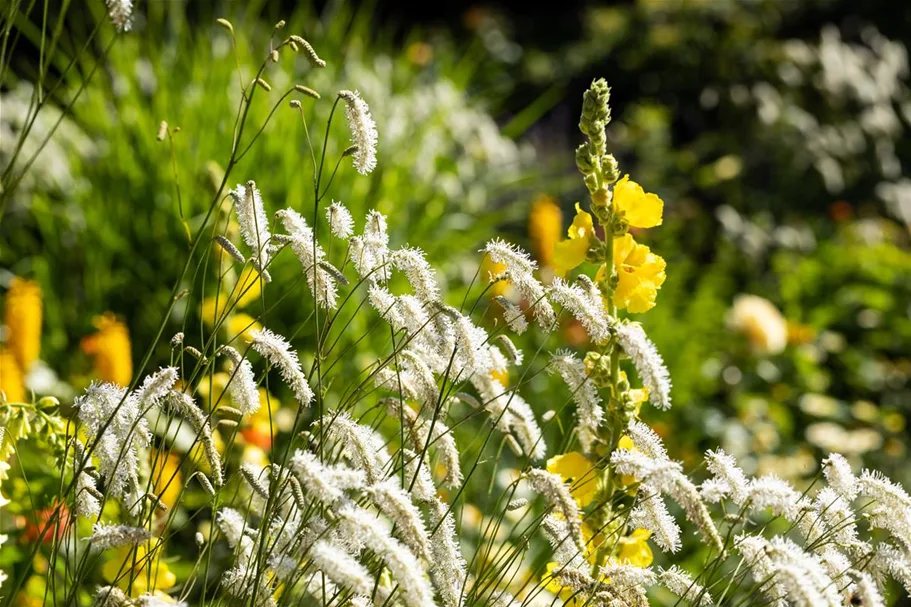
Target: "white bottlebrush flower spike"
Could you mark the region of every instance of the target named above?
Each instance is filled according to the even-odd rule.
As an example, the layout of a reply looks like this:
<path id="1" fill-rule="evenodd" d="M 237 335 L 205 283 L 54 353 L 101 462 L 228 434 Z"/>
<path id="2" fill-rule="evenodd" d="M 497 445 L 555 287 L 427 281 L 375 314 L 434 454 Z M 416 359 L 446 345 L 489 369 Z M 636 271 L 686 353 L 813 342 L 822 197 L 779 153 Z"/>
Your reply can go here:
<path id="1" fill-rule="evenodd" d="M 297 450 L 292 457 L 290 463 L 291 469 L 308 495 L 319 502 L 328 506 L 333 505 L 345 499 L 345 490 L 363 487 L 365 483 L 364 474 L 360 471 L 323 464 L 316 455 L 308 451 Z"/>
<path id="2" fill-rule="evenodd" d="M 829 454 L 831 455 L 822 462 L 823 473 L 830 487 L 836 491 L 844 498 L 849 501 L 856 497 L 857 491 L 857 480 L 847 460 L 841 454 Z"/>
<path id="3" fill-rule="evenodd" d="M 708 469 L 714 475 L 720 491 L 725 495 L 730 495 L 736 504 L 742 505 L 747 498 L 749 490 L 749 482 L 746 476 L 733 457 L 726 453 L 721 449 L 706 452 L 705 457 Z"/>
<path id="4" fill-rule="evenodd" d="M 357 91 L 343 90 L 337 94 L 346 103 L 346 117 L 353 145 L 358 146 L 353 155 L 353 162 L 356 169 L 361 175 L 367 175 L 375 169 L 377 164 L 377 151 L 378 135 L 375 123 L 368 106 Z"/>
<path id="5" fill-rule="evenodd" d="M 433 591 L 425 576 L 422 568 L 414 554 L 390 535 L 373 514 L 366 510 L 349 505 L 338 510 L 340 533 L 346 537 L 357 538 L 376 555 L 384 561 L 392 574 L 393 580 L 398 584 L 402 602 L 408 607 L 430 607 L 434 606 Z"/>
<path id="6" fill-rule="evenodd" d="M 390 256 L 390 260 L 394 268 L 403 272 L 406 276 L 417 298 L 424 302 L 432 302 L 440 300 L 440 290 L 437 283 L 434 270 L 427 261 L 423 251 L 417 248 L 406 247 L 393 251 Z"/>
<path id="7" fill-rule="evenodd" d="M 187 603 L 183 601 L 177 601 L 165 595 L 153 594 L 147 593 L 139 596 L 138 603 L 139 607 L 188 607 Z"/>
<path id="8" fill-rule="evenodd" d="M 334 200 L 327 208 L 326 214 L 331 233 L 335 236 L 342 239 L 349 239 L 353 234 L 354 220 L 348 208 L 340 202 Z"/>
<path id="9" fill-rule="evenodd" d="M 132 26 L 133 0 L 106 0 L 106 5 L 108 9 L 108 13 L 111 20 L 118 32 L 122 33 L 130 30 Z"/>
<path id="10" fill-rule="evenodd" d="M 337 281 L 334 275 L 340 273 L 327 271 L 326 255 L 319 243 L 315 241 L 315 234 L 302 216 L 292 209 L 283 209 L 275 213 L 276 217 L 281 221 L 290 239 L 290 247 L 301 264 L 305 273 L 309 287 L 317 303 L 322 307 L 328 309 L 334 309 L 337 304 Z"/>
<path id="11" fill-rule="evenodd" d="M 146 377 L 140 386 L 136 391 L 134 396 L 135 400 L 142 411 L 150 410 L 153 407 L 158 405 L 174 386 L 180 376 L 177 367 L 165 367 Z"/>
<path id="12" fill-rule="evenodd" d="M 635 477 L 640 483 L 640 490 L 653 491 L 670 498 L 683 509 L 687 517 L 713 546 L 720 549 L 722 541 L 707 509 L 696 487 L 683 472 L 679 463 L 668 460 L 654 460 L 642 452 L 623 449 L 618 449 L 611 454 L 611 463 L 618 473 Z"/>
<path id="13" fill-rule="evenodd" d="M 151 538 L 151 534 L 148 530 L 144 528 L 125 525 L 108 525 L 101 523 L 96 523 L 93 527 L 93 535 L 87 540 L 91 542 L 92 549 L 101 551 L 122 546 L 135 545 L 145 541 Z"/>
<path id="14" fill-rule="evenodd" d="M 431 514 L 431 528 L 437 528 L 430 541 L 431 555 L 431 575 L 435 585 L 443 600 L 445 607 L 459 607 L 462 603 L 462 594 L 466 576 L 466 563 L 461 553 L 453 515 L 449 512 L 446 504 L 438 499 L 434 499 L 430 504 Z"/>
<path id="15" fill-rule="evenodd" d="M 296 398 L 301 405 L 309 406 L 314 397 L 313 393 L 302 371 L 297 354 L 284 338 L 267 329 L 253 331 L 252 338 L 252 348 L 264 357 L 273 365 L 278 368 L 283 379 L 293 391 Z"/>
<path id="16" fill-rule="evenodd" d="M 399 486 L 397 480 L 388 479 L 365 489 L 367 493 L 380 512 L 394 522 L 395 534 L 416 556 L 429 560 L 430 554 L 430 541 L 427 529 L 420 511 L 412 501 L 408 493 Z M 410 477 L 405 481 L 410 484 Z"/>
<path id="17" fill-rule="evenodd" d="M 230 380 L 227 386 L 234 406 L 244 415 L 250 415 L 259 410 L 261 404 L 259 392 L 251 362 L 247 359 L 242 357 L 233 347 L 225 346 L 224 351 L 226 355 L 232 362 L 233 368 L 230 372 Z"/>
<path id="18" fill-rule="evenodd" d="M 374 484 L 386 477 L 385 472 L 389 459 L 384 440 L 376 431 L 369 427 L 356 422 L 346 413 L 338 413 L 325 416 L 318 422 L 325 428 L 326 439 L 338 443 L 341 447 L 342 456 L 360 470 L 365 471 L 369 484 Z"/>
<path id="19" fill-rule="evenodd" d="M 270 226 L 262 198 L 258 189 L 253 181 L 249 181 L 245 184 L 239 184 L 230 192 L 234 202 L 236 216 L 243 240 L 253 253 L 252 257 L 258 269 L 265 269 L 269 259 L 269 247 L 271 240 Z"/>
<path id="20" fill-rule="evenodd" d="M 568 351 L 561 350 L 554 355 L 550 364 L 551 372 L 558 372 L 571 391 L 573 400 L 577 407 L 577 433 L 582 449 L 586 453 L 590 452 L 598 436 L 598 431 L 604 417 L 604 411 L 601 405 L 601 400 L 596 387 L 593 382 L 589 380 L 584 363 Z"/>
<path id="21" fill-rule="evenodd" d="M 609 323 L 600 294 L 595 296 L 579 284 L 569 284 L 561 278 L 556 277 L 548 290 L 548 296 L 552 303 L 560 304 L 574 316 L 584 327 L 592 342 L 597 344 L 606 341 L 609 337 Z"/>
<path id="22" fill-rule="evenodd" d="M 375 210 L 370 210 L 367 215 L 363 235 L 350 238 L 349 243 L 349 255 L 354 266 L 359 275 L 363 278 L 378 282 L 385 282 L 389 276 L 390 270 L 388 266 L 390 262 L 389 240 L 386 217 Z"/>
<path id="23" fill-rule="evenodd" d="M 532 469 L 528 474 L 528 479 L 533 489 L 544 497 L 550 505 L 563 516 L 563 520 L 567 522 L 571 533 L 571 539 L 583 554 L 585 543 L 582 536 L 581 521 L 577 504 L 570 492 L 569 488 L 563 481 L 560 476 L 540 469 Z"/>
<path id="24" fill-rule="evenodd" d="M 308 555 L 316 569 L 325 573 L 330 580 L 339 586 L 347 589 L 356 594 L 367 595 L 372 593 L 374 582 L 372 574 L 359 562 L 342 549 L 325 541 L 317 541 L 310 549 Z"/>
<path id="25" fill-rule="evenodd" d="M 644 453 L 649 457 L 656 460 L 667 460 L 668 456 L 667 452 L 660 437 L 655 431 L 646 424 L 640 421 L 633 421 L 628 427 L 626 432 L 633 442 L 636 448 Z"/>
<path id="26" fill-rule="evenodd" d="M 681 548 L 681 542 L 680 535 L 681 531 L 674 518 L 670 515 L 665 502 L 660 493 L 646 488 L 640 492 L 636 505 L 630 513 L 629 524 L 634 528 L 646 529 L 652 532 L 652 538 L 661 549 L 667 552 L 675 553 Z"/>
<path id="27" fill-rule="evenodd" d="M 503 317 L 509 328 L 517 334 L 522 335 L 528 328 L 528 324 L 523 310 L 517 305 L 508 300 L 502 296 L 498 296 L 497 301 L 503 308 Z"/>
<path id="28" fill-rule="evenodd" d="M 135 397 L 128 396 L 125 389 L 110 383 L 93 383 L 75 403 L 79 419 L 86 428 L 87 444 L 98 441 L 92 455 L 97 458 L 98 468 L 107 489 L 112 495 L 125 500 L 131 509 L 137 506 L 139 483 L 140 451 L 150 444 L 151 436 L 149 428 Z"/>
<path id="29" fill-rule="evenodd" d="M 675 565 L 673 565 L 667 569 L 660 569 L 658 576 L 660 582 L 674 594 L 689 602 L 693 602 L 698 598 L 698 604 L 701 607 L 709 607 L 715 603 L 710 594 L 706 592 L 703 586 L 695 582 L 689 574 Z"/>
<path id="30" fill-rule="evenodd" d="M 671 380 L 663 359 L 638 323 L 627 322 L 617 324 L 614 329 L 623 349 L 631 359 L 648 393 L 649 401 L 660 410 L 668 410 L 671 406 Z"/>
<path id="31" fill-rule="evenodd" d="M 544 287 L 533 275 L 538 266 L 525 252 L 516 246 L 499 239 L 494 239 L 486 244 L 484 251 L 488 254 L 493 262 L 505 265 L 508 278 L 510 282 L 519 292 L 531 308 L 541 328 L 547 331 L 552 330 L 556 321 L 556 316 L 552 307 L 546 296 L 546 291 Z"/>

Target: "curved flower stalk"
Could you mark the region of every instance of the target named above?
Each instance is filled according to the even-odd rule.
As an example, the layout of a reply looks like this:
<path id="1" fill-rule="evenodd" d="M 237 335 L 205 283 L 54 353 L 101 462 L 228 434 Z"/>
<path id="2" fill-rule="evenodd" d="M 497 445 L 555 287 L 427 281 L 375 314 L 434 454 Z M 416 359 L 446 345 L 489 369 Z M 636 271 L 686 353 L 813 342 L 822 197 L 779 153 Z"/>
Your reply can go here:
<path id="1" fill-rule="evenodd" d="M 297 354 L 284 338 L 267 329 L 263 329 L 253 332 L 251 347 L 267 359 L 270 363 L 278 368 L 283 379 L 293 391 L 296 398 L 301 405 L 308 406 L 313 399 L 314 395 L 302 371 Z"/>
<path id="2" fill-rule="evenodd" d="M 256 413 L 260 407 L 259 391 L 251 362 L 247 359 L 242 357 L 237 350 L 230 346 L 224 346 L 223 351 L 230 360 L 233 366 L 229 380 L 228 387 L 232 401 L 242 415 L 251 415 Z"/>
<path id="3" fill-rule="evenodd" d="M 573 400 L 577 407 L 577 434 L 584 453 L 590 452 L 597 438 L 599 429 L 604 417 L 604 412 L 601 399 L 595 386 L 589 379 L 583 362 L 577 358 L 569 351 L 558 351 L 553 357 L 549 367 L 551 371 L 559 374 L 572 392 Z"/>
<path id="4" fill-rule="evenodd" d="M 237 221 L 240 227 L 241 235 L 248 248 L 253 252 L 251 257 L 257 270 L 264 270 L 268 264 L 269 258 L 269 246 L 271 242 L 271 233 L 268 218 L 264 208 L 264 203 L 255 182 L 251 180 L 236 186 L 230 193 L 233 199 Z"/>
<path id="5" fill-rule="evenodd" d="M 333 201 L 327 208 L 326 212 L 330 230 L 335 237 L 348 240 L 353 234 L 354 223 L 353 218 L 348 208 L 338 201 Z"/>
<path id="6" fill-rule="evenodd" d="M 552 307 L 546 296 L 546 291 L 544 287 L 534 276 L 537 265 L 526 252 L 514 245 L 496 239 L 487 243 L 484 250 L 495 263 L 502 264 L 506 267 L 506 275 L 509 281 L 528 303 L 533 312 L 534 316 L 541 328 L 547 331 L 552 330 L 556 317 Z"/>
<path id="7" fill-rule="evenodd" d="M 89 444 L 97 444 L 92 454 L 96 459 L 99 471 L 110 494 L 135 507 L 139 499 L 139 480 L 140 456 L 150 444 L 151 436 L 147 422 L 136 398 L 129 398 L 126 389 L 107 383 L 93 383 L 75 403 L 80 421 L 85 427 Z"/>
<path id="8" fill-rule="evenodd" d="M 376 153 L 378 138 L 377 129 L 369 108 L 357 91 L 343 90 L 338 93 L 339 98 L 343 100 L 346 106 L 346 116 L 351 137 L 352 143 L 356 148 L 352 155 L 353 162 L 356 169 L 361 175 L 367 175 L 375 169 L 377 164 Z"/>
<path id="9" fill-rule="evenodd" d="M 275 213 L 276 217 L 281 221 L 288 235 L 290 242 L 290 247 L 303 267 L 312 294 L 319 305 L 326 309 L 334 309 L 337 305 L 338 290 L 337 277 L 342 273 L 328 264 L 325 253 L 320 245 L 315 241 L 315 234 L 301 215 L 292 209 L 283 209 Z"/>

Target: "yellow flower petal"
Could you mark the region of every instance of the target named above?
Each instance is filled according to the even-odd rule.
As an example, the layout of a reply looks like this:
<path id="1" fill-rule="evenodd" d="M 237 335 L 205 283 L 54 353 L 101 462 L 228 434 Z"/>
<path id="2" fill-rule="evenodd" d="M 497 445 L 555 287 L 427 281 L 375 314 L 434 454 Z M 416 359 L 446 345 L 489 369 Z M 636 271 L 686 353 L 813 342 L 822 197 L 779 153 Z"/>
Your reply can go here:
<path id="1" fill-rule="evenodd" d="M 584 239 L 570 239 L 559 242 L 555 245 L 553 253 L 553 265 L 555 273 L 561 277 L 584 262 L 586 257 L 589 246 L 588 240 Z"/>
<path id="2" fill-rule="evenodd" d="M 504 368 L 505 369 L 495 370 L 490 372 L 490 377 L 495 380 L 496 380 L 505 387 L 509 385 L 509 374 L 508 370 Z"/>
<path id="3" fill-rule="evenodd" d="M 594 235 L 593 219 L 591 215 L 581 209 L 579 203 L 576 203 L 576 214 L 572 224 L 568 230 L 568 240 L 561 241 L 554 246 L 553 263 L 555 274 L 561 277 L 585 261 L 589 246 L 589 241 Z"/>
<path id="4" fill-rule="evenodd" d="M 558 455 L 548 460 L 546 469 L 553 474 L 557 474 L 566 482 L 571 484 L 570 490 L 579 507 L 583 508 L 591 504 L 597 492 L 598 487 L 597 472 L 591 462 L 584 456 L 576 451 L 564 454 Z"/>
<path id="5" fill-rule="evenodd" d="M 163 591 L 173 587 L 176 583 L 176 577 L 161 557 L 162 549 L 155 550 L 154 554 L 149 559 L 148 554 L 162 540 L 154 538 L 135 547 L 135 559 L 132 547 L 123 547 L 113 551 L 110 559 L 106 561 L 102 568 L 102 576 L 109 582 L 117 581 L 119 586 L 125 590 L 131 578 L 133 578 L 131 592 L 137 595 L 158 590 Z M 149 570 L 151 575 L 149 580 Z"/>
<path id="6" fill-rule="evenodd" d="M 649 566 L 653 561 L 653 554 L 648 542 L 651 532 L 644 529 L 636 529 L 630 535 L 620 539 L 619 546 L 618 559 L 622 562 L 626 562 L 634 566 L 643 568 Z"/>
<path id="7" fill-rule="evenodd" d="M 222 314 L 226 308 L 227 300 L 227 296 L 220 294 L 219 295 L 207 297 L 203 301 L 200 308 L 200 314 L 204 322 L 207 326 L 212 327 L 218 322 Z"/>
<path id="8" fill-rule="evenodd" d="M 636 182 L 629 180 L 629 176 L 625 175 L 613 188 L 613 204 L 616 211 L 621 212 L 631 226 L 642 228 L 649 228 L 661 225 L 663 218 L 663 202 L 657 195 L 644 192 L 643 188 Z"/>
<path id="9" fill-rule="evenodd" d="M 658 290 L 665 280 L 666 263 L 663 258 L 651 252 L 648 246 L 637 244 L 630 233 L 614 240 L 614 262 L 618 277 L 618 284 L 613 297 L 615 305 L 632 313 L 642 313 L 654 307 Z"/>
<path id="10" fill-rule="evenodd" d="M 572 239 L 589 239 L 594 233 L 594 231 L 592 215 L 582 210 L 579 203 L 575 204 L 576 213 L 572 224 L 568 230 L 568 237 Z"/>

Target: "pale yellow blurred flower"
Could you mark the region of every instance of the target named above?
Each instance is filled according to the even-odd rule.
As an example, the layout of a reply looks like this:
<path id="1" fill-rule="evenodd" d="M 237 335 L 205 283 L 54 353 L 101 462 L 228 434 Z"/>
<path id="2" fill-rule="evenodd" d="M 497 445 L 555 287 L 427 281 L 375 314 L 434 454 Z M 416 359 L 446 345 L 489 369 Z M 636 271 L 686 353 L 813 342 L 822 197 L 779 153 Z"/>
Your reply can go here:
<path id="1" fill-rule="evenodd" d="M 745 335 L 753 351 L 758 354 L 766 355 L 777 354 L 783 351 L 787 345 L 788 335 L 788 329 L 786 320 L 779 310 L 768 300 L 755 295 L 741 294 L 736 297 L 727 318 L 728 325 L 731 330 Z"/>

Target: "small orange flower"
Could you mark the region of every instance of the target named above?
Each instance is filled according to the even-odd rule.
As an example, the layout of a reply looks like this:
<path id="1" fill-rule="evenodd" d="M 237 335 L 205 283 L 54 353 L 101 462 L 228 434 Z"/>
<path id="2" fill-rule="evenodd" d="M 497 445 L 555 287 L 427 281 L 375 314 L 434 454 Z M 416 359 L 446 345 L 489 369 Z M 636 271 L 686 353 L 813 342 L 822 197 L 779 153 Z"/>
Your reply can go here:
<path id="1" fill-rule="evenodd" d="M 126 386 L 130 384 L 133 373 L 131 346 L 128 327 L 109 312 L 94 319 L 94 325 L 99 331 L 82 339 L 81 348 L 85 353 L 94 357 L 95 374 L 104 381 Z"/>
<path id="2" fill-rule="evenodd" d="M 625 309 L 632 313 L 643 313 L 654 307 L 658 291 L 666 278 L 665 270 L 666 264 L 664 259 L 650 251 L 649 247 L 637 243 L 629 233 L 614 240 L 614 263 L 618 277 L 618 284 L 613 296 L 614 303 L 618 308 Z"/>

